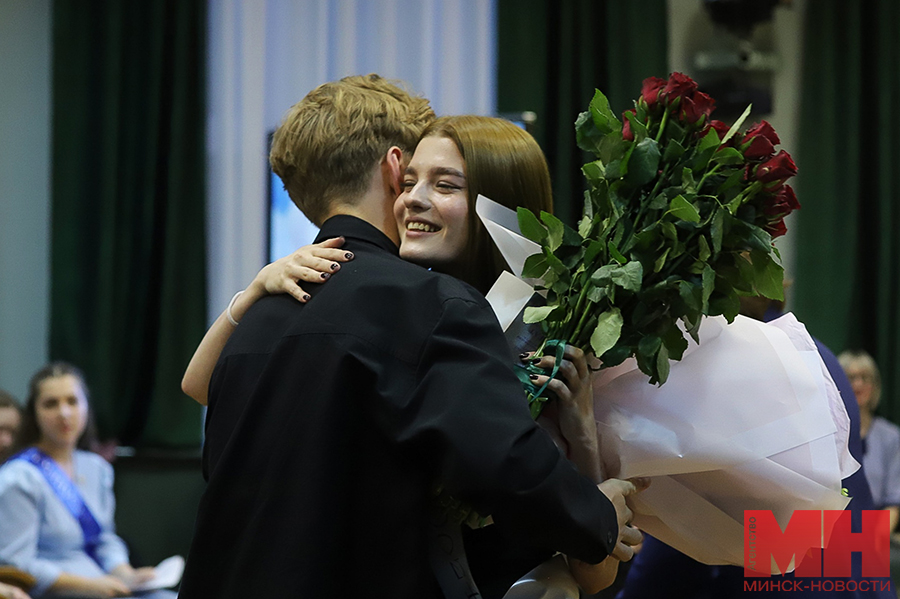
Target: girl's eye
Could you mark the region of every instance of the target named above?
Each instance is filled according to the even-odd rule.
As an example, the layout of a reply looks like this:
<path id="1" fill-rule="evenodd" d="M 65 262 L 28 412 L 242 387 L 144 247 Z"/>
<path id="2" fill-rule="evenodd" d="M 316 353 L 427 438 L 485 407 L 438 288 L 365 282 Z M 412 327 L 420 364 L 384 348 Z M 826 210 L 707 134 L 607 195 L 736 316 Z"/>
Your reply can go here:
<path id="1" fill-rule="evenodd" d="M 402 183 L 402 187 L 404 190 L 408 190 L 415 186 L 415 181 L 409 180 L 404 180 Z"/>
<path id="2" fill-rule="evenodd" d="M 435 186 L 439 189 L 447 191 L 456 191 L 461 189 L 461 187 L 457 185 L 450 183 L 444 182 L 440 182 Z"/>

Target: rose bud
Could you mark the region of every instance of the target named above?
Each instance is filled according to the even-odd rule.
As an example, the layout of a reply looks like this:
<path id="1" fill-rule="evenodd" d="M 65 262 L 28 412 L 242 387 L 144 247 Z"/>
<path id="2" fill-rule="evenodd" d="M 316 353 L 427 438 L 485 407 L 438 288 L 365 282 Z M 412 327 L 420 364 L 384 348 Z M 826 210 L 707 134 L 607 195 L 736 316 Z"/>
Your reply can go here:
<path id="1" fill-rule="evenodd" d="M 746 143 L 755 137 L 760 136 L 765 138 L 774 146 L 780 143 L 780 139 L 772 126 L 766 121 L 764 120 L 749 128 L 742 142 L 742 144 Z"/>
<path id="2" fill-rule="evenodd" d="M 706 94 L 702 92 L 697 92 L 691 97 L 685 96 L 682 100 L 681 113 L 683 122 L 691 124 L 696 124 L 700 123 L 709 116 L 713 109 L 714 104 L 714 100 Z"/>
<path id="3" fill-rule="evenodd" d="M 715 129 L 718 135 L 720 142 L 724 139 L 730 129 L 729 125 L 719 120 L 711 119 L 707 128 L 703 133 L 704 135 L 708 132 L 709 128 Z"/>
<path id="4" fill-rule="evenodd" d="M 660 92 L 666 84 L 666 81 L 657 77 L 649 77 L 643 81 L 641 93 L 641 99 L 646 103 L 647 107 L 651 110 L 657 106 Z"/>
<path id="5" fill-rule="evenodd" d="M 787 206 L 792 211 L 800 209 L 801 205 L 798 200 L 794 191 L 790 185 L 784 185 L 779 192 L 779 201 Z"/>
<path id="6" fill-rule="evenodd" d="M 789 154 L 782 149 L 779 153 L 759 165 L 755 172 L 755 179 L 764 184 L 774 183 L 776 185 L 766 185 L 771 189 L 776 188 L 782 184 L 789 178 L 797 174 L 797 167 Z"/>
<path id="7" fill-rule="evenodd" d="M 670 77 L 663 90 L 663 95 L 667 100 L 667 104 L 672 104 L 678 99 L 685 96 L 689 96 L 696 92 L 698 87 L 697 83 L 689 77 L 681 73 L 675 72 L 670 75 Z"/>
<path id="8" fill-rule="evenodd" d="M 784 235 L 787 231 L 783 218 L 776 221 L 768 223 L 764 226 L 764 230 L 768 232 L 773 239 Z"/>
<path id="9" fill-rule="evenodd" d="M 630 121 L 627 117 L 628 113 L 636 114 L 636 109 L 629 109 L 622 113 L 623 120 L 623 124 L 622 135 L 624 140 L 630 141 L 634 141 L 634 135 L 631 130 L 631 126 Z"/>
<path id="10" fill-rule="evenodd" d="M 761 160 L 771 158 L 774 152 L 774 146 L 765 136 L 759 135 L 748 140 L 746 135 L 744 141 L 741 147 L 745 158 L 749 160 Z"/>

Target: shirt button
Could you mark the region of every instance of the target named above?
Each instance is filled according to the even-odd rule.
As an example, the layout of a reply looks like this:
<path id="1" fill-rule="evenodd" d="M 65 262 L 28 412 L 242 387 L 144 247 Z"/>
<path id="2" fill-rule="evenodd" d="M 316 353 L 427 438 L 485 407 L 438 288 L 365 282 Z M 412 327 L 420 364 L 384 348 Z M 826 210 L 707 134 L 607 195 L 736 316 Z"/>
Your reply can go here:
<path id="1" fill-rule="evenodd" d="M 611 544 L 615 541 L 615 538 L 613 534 L 612 533 L 608 533 L 608 543 Z"/>

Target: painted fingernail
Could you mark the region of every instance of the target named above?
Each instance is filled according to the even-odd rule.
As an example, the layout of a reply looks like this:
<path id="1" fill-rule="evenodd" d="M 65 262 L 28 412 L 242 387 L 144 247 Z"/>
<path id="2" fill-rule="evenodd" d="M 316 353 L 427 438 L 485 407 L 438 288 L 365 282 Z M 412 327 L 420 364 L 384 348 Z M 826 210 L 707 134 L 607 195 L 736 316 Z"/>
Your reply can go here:
<path id="1" fill-rule="evenodd" d="M 354 256 L 352 252 L 346 252 L 345 254 L 345 258 L 349 260 L 353 259 Z"/>
<path id="2" fill-rule="evenodd" d="M 529 375 L 530 380 L 536 380 L 538 379 L 538 375 L 534 374 L 530 374 L 532 375 Z"/>
<path id="3" fill-rule="evenodd" d="M 541 360 L 543 358 L 533 358 L 529 360 L 530 365 L 531 364 L 538 364 Z"/>
<path id="4" fill-rule="evenodd" d="M 321 275 L 320 275 L 322 279 L 327 279 L 331 276 L 330 275 L 329 273 L 321 273 Z"/>
<path id="5" fill-rule="evenodd" d="M 311 296 L 309 294 L 305 294 L 303 297 L 304 300 L 307 301 L 311 299 Z"/>
<path id="6" fill-rule="evenodd" d="M 520 354 L 519 355 L 519 359 L 523 361 L 528 357 L 529 353 L 528 352 L 524 352 Z"/>
<path id="7" fill-rule="evenodd" d="M 337 263 L 333 263 L 331 266 L 332 271 L 335 271 L 339 269 L 340 267 L 341 266 Z"/>

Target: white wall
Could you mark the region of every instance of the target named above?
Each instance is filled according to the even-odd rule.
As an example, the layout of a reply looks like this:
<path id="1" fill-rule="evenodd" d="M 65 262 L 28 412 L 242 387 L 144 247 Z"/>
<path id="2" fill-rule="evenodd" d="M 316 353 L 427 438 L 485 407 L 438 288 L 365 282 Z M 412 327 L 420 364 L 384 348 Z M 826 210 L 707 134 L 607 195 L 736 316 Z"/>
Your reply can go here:
<path id="1" fill-rule="evenodd" d="M 373 72 L 409 83 L 412 90 L 429 98 L 438 114 L 492 114 L 495 110 L 495 0 L 210 0 L 209 16 L 208 213 L 209 316 L 212 321 L 236 291 L 246 286 L 265 261 L 267 226 L 266 135 L 277 126 L 286 110 L 319 84 L 348 75 Z"/>
<path id="2" fill-rule="evenodd" d="M 779 58 L 780 66 L 776 69 L 772 78 L 772 113 L 763 117 L 775 128 L 782 142 L 780 146 L 796 158 L 799 132 L 800 88 L 803 33 L 803 18 L 807 0 L 792 0 L 790 7 L 780 6 L 774 10 L 771 24 L 758 26 L 754 32 L 753 41 L 762 49 L 772 50 Z M 701 46 L 708 45 L 714 25 L 703 8 L 701 0 L 668 0 L 669 16 L 669 39 L 670 69 L 691 75 L 694 70 L 692 62 L 696 50 Z M 787 278 L 791 277 L 794 268 L 795 238 L 792 234 L 795 216 L 787 218 L 788 233 L 775 243 L 782 255 Z M 725 40 L 717 43 L 727 46 L 731 40 Z"/>
<path id="3" fill-rule="evenodd" d="M 50 187 L 51 0 L 0 0 L 0 386 L 24 401 L 29 377 L 48 360 Z"/>

